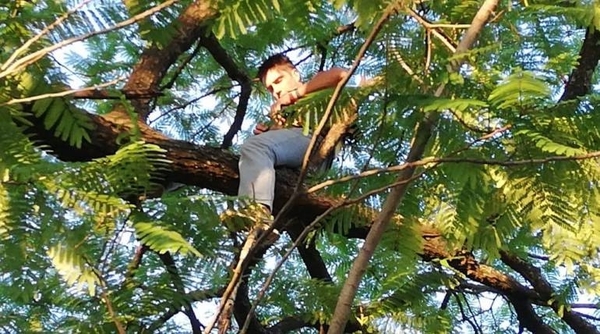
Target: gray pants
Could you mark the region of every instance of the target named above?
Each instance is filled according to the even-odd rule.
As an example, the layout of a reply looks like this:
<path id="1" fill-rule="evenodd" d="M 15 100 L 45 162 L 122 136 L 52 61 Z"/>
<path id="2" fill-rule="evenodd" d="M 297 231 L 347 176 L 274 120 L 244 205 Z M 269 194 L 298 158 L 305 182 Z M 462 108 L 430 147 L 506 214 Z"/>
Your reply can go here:
<path id="1" fill-rule="evenodd" d="M 239 161 L 240 181 L 238 195 L 252 199 L 271 208 L 274 200 L 275 174 L 275 166 L 300 167 L 304 156 L 310 142 L 311 137 L 303 135 L 302 128 L 290 128 L 288 129 L 271 130 L 248 138 L 241 147 L 241 156 Z"/>

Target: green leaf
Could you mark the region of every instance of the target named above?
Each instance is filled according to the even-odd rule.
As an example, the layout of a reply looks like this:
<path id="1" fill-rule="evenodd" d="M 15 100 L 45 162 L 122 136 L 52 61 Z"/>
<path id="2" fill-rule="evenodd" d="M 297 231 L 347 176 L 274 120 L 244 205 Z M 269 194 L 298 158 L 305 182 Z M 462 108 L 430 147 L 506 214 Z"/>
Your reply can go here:
<path id="1" fill-rule="evenodd" d="M 550 89 L 546 83 L 538 79 L 530 72 L 523 71 L 512 74 L 507 78 L 491 92 L 488 99 L 491 104 L 501 109 L 513 107 L 520 107 L 533 104 L 540 100 L 548 100 L 550 93 Z"/>
<path id="2" fill-rule="evenodd" d="M 96 273 L 94 268 L 90 267 L 80 255 L 73 249 L 67 246 L 59 244 L 55 246 L 50 247 L 47 253 L 51 260 L 54 267 L 66 282 L 67 285 L 71 286 L 75 286 L 79 289 L 87 289 L 89 295 L 94 296 L 96 292 L 96 286 L 101 284 L 100 279 Z"/>
<path id="3" fill-rule="evenodd" d="M 201 253 L 194 248 L 183 236 L 177 232 L 166 229 L 152 222 L 138 222 L 134 224 L 134 228 L 138 237 L 142 243 L 151 249 L 161 254 L 167 252 L 186 254 L 191 253 L 198 257 L 202 257 Z"/>

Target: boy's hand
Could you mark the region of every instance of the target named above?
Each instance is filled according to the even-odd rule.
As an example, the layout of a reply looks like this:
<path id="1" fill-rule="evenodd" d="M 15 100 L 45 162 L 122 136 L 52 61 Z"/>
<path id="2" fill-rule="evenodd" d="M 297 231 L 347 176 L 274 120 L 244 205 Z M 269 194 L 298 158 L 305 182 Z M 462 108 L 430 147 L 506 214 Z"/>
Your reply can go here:
<path id="1" fill-rule="evenodd" d="M 257 135 L 258 135 L 270 130 L 270 127 L 267 125 L 262 123 L 258 123 L 253 131 L 254 134 Z"/>
<path id="2" fill-rule="evenodd" d="M 279 128 L 283 127 L 286 123 L 286 119 L 281 115 L 280 111 L 282 110 L 282 105 L 278 103 L 280 102 L 275 102 L 271 107 L 271 109 L 269 115 L 270 119 L 272 120 L 274 124 L 272 125 L 277 126 L 279 126 Z"/>
<path id="3" fill-rule="evenodd" d="M 255 127 L 253 131 L 254 134 L 257 135 L 261 134 L 270 130 L 273 130 L 282 129 L 284 124 L 285 124 L 285 119 L 282 124 L 278 124 L 274 122 L 270 125 L 262 123 L 258 123 Z"/>

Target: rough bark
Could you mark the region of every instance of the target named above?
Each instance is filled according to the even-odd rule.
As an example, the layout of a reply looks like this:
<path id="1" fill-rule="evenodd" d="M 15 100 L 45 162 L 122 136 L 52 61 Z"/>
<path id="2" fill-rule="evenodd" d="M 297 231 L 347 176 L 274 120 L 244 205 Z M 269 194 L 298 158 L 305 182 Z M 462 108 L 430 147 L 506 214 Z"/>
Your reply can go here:
<path id="1" fill-rule="evenodd" d="M 211 18 L 215 17 L 218 13 L 210 1 L 195 1 L 187 7 L 173 24 L 177 32 L 168 44 L 161 47 L 154 45 L 145 49 L 142 53 L 129 78 L 123 89 L 126 94 L 153 94 L 159 92 L 159 85 L 165 76 L 168 70 L 182 54 L 188 50 L 200 37 L 206 34 L 205 27 Z M 140 118 L 145 121 L 151 110 L 147 99 L 137 99 L 131 101 Z"/>

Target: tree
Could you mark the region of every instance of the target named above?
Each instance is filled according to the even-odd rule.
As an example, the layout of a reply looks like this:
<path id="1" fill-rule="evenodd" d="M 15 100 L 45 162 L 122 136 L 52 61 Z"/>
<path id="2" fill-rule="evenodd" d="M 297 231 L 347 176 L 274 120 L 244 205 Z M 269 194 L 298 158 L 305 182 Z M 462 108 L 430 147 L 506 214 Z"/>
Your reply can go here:
<path id="1" fill-rule="evenodd" d="M 61 2 L 37 0 L 0 4 L 0 172 L 1 328 L 8 332 L 209 332 L 212 321 L 201 315 L 198 306 L 212 303 L 221 316 L 215 325 L 222 332 L 274 333 L 303 332 L 472 332 L 597 333 L 600 322 L 599 195 L 598 191 L 600 143 L 596 70 L 600 57 L 599 6 L 596 2 L 544 1 L 302 1 L 73 1 Z M 312 132 L 340 121 L 341 109 L 351 101 L 358 107 L 358 134 L 346 148 L 331 171 L 321 174 L 285 169 L 278 170 L 274 225 L 284 233 L 276 244 L 257 243 L 246 257 L 239 255 L 248 232 L 228 230 L 219 220 L 219 213 L 237 199 L 237 147 L 249 133 L 247 125 L 260 119 L 270 100 L 254 78 L 260 61 L 276 52 L 289 52 L 305 76 L 333 65 L 351 69 L 356 75 L 335 90 L 312 94 L 296 107 Z M 335 312 L 337 301 L 349 318 Z M 328 141 L 341 134 L 329 131 Z M 181 312 L 186 320 L 173 320 Z"/>

